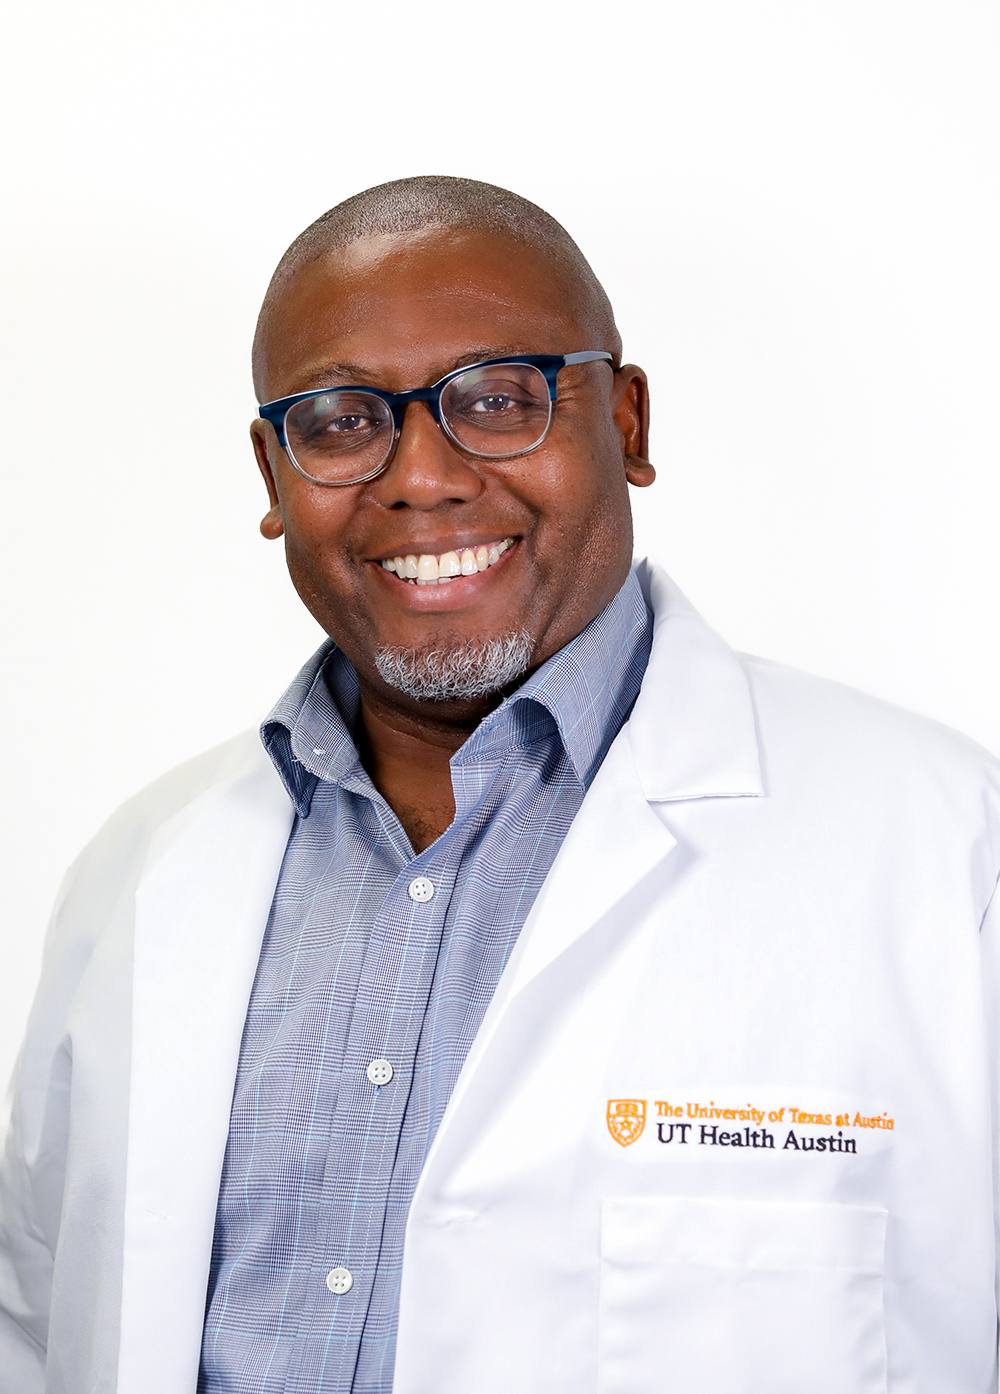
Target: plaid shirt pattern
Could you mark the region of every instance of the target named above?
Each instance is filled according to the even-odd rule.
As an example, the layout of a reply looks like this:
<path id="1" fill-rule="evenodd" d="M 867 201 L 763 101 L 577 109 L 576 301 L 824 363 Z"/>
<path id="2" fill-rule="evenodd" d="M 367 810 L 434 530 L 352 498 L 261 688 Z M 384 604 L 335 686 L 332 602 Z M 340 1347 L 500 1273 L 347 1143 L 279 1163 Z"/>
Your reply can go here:
<path id="1" fill-rule="evenodd" d="M 447 833 L 417 857 L 395 815 L 363 770 L 351 734 L 359 717 L 358 683 L 348 660 L 329 642 L 308 662 L 262 727 L 263 739 L 297 809 L 275 893 L 244 1029 L 218 1204 L 198 1389 L 203 1394 L 382 1394 L 391 1392 L 404 1232 L 410 1200 L 452 1089 L 521 927 L 600 763 L 637 697 L 651 646 L 652 621 L 634 573 L 609 607 L 486 718 L 450 762 L 457 814 Z M 332 1268 L 347 1267 L 354 1284 L 339 1297 L 325 1283 Z M 391 1081 L 373 1084 L 366 1069 L 375 1059 L 391 1062 Z M 431 899 L 414 900 L 409 889 L 417 876 L 432 883 Z"/>

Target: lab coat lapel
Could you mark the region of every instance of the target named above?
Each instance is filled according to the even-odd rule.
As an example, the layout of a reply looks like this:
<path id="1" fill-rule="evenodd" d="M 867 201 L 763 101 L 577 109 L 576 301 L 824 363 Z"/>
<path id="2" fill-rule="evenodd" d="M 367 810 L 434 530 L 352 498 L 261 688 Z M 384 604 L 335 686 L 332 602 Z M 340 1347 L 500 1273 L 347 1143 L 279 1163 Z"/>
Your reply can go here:
<path id="1" fill-rule="evenodd" d="M 123 1296 L 118 1394 L 177 1394 L 196 1385 L 217 1196 L 243 1027 L 263 934 L 290 827 L 292 811 L 284 791 L 263 751 L 257 751 L 239 776 L 202 796 L 163 828 L 153 847 L 136 896 L 132 1049 L 124 1237 Z"/>
<path id="2" fill-rule="evenodd" d="M 474 1088 L 481 1068 L 519 995 L 556 963 L 676 847 L 675 839 L 650 808 L 637 778 L 627 735 L 624 730 L 612 745 L 534 903 L 465 1062 L 426 1161 L 414 1202 L 414 1208 L 444 1161 L 463 1114 L 463 1103 Z"/>
<path id="3" fill-rule="evenodd" d="M 614 907 L 675 845 L 675 839 L 649 806 L 637 774 L 628 734 L 622 731 L 610 749 L 538 895 L 515 948 L 504 984 L 505 998 L 520 991 Z"/>
<path id="4" fill-rule="evenodd" d="M 526 922 L 503 985 L 506 1001 L 619 903 L 675 847 L 675 840 L 650 805 L 711 797 L 759 796 L 763 791 L 754 715 L 746 673 L 732 650 L 711 630 L 664 573 L 642 561 L 638 569 L 639 580 L 654 615 L 653 645 L 641 690 L 630 719 L 605 758 Z"/>

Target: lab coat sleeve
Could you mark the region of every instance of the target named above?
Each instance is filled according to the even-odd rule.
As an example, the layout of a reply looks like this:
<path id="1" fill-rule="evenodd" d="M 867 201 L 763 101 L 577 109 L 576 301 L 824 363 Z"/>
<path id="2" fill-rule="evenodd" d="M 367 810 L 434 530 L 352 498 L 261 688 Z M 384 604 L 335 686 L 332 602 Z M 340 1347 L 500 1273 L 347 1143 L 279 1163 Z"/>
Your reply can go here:
<path id="1" fill-rule="evenodd" d="M 52 1255 L 41 1233 L 32 1195 L 29 1174 L 24 1159 L 19 1112 L 15 1102 L 0 1169 L 0 1394 L 42 1394 L 45 1382 L 45 1332 L 52 1273 Z"/>
<path id="2" fill-rule="evenodd" d="M 984 917 L 981 934 L 984 969 L 983 978 L 986 1003 L 986 1019 L 990 1040 L 992 1087 L 993 1176 L 994 1199 L 995 1275 L 997 1310 L 1000 1314 L 1000 883 L 998 883 Z M 998 1380 L 1000 1380 L 1000 1355 L 998 1355 Z"/>
<path id="3" fill-rule="evenodd" d="M 96 944 L 113 921 L 114 905 L 131 903 L 138 834 L 124 836 L 112 826 L 110 837 L 100 834 L 81 855 L 64 880 L 46 937 L 41 974 L 9 1100 L 9 1120 L 0 1160 L 0 1394 L 40 1394 L 52 1382 L 57 1341 L 53 1317 L 56 1298 L 61 1298 L 64 1332 L 68 1310 L 74 1333 L 68 1345 L 63 1337 L 60 1357 L 78 1363 L 81 1382 L 88 1377 L 84 1357 L 73 1344 L 87 1324 L 78 1313 L 94 1306 L 95 1277 L 90 1265 L 101 1263 L 100 1248 L 85 1237 L 106 1233 L 112 1217 L 101 1213 L 102 1194 L 87 1168 L 108 1141 L 107 1112 L 95 1113 L 95 1103 L 104 1096 L 92 1090 L 87 1107 L 73 1129 L 73 1089 L 77 1041 L 69 1023 Z M 113 1043 L 117 1038 L 91 1009 L 83 1039 L 96 1035 Z M 66 1210 L 73 1209 L 79 1223 L 67 1226 Z M 73 1207 L 67 1206 L 67 1193 L 75 1192 Z"/>
<path id="4" fill-rule="evenodd" d="M 69 1015 L 101 928 L 108 922 L 108 903 L 121 883 L 131 844 L 116 833 L 108 839 L 99 835 L 80 856 L 63 881 L 45 940 L 41 976 L 29 1016 L 25 1040 L 11 1086 L 6 1134 L 0 1154 L 0 1394 L 42 1394 L 49 1378 L 53 1296 L 58 1286 L 57 1246 L 65 1253 L 64 1213 L 67 1187 L 73 1183 L 69 1168 L 72 1081 L 74 1043 L 66 1028 Z M 94 1149 L 93 1137 L 77 1129 L 84 1155 Z"/>
<path id="5" fill-rule="evenodd" d="M 40 1004 L 45 1005 L 47 976 L 44 969 L 30 1017 L 26 1038 L 14 1072 L 7 1103 L 5 1136 L 0 1154 L 0 1394 L 43 1394 L 46 1378 L 47 1342 L 54 1267 L 54 1238 L 38 1196 L 39 1164 L 44 1178 L 45 1166 L 41 1121 L 51 1101 L 47 1097 L 46 1081 L 52 1081 L 51 1056 L 47 1034 L 36 1029 Z M 58 936 L 60 913 L 70 877 L 66 878 L 46 938 L 45 963 L 51 976 L 53 939 Z M 48 1189 L 61 1196 L 60 1177 Z"/>
<path id="6" fill-rule="evenodd" d="M 0 1157 L 0 1394 L 40 1394 L 51 1383 L 53 1298 L 59 1287 L 57 1248 L 64 1262 L 75 1241 L 67 1238 L 65 1220 L 67 1190 L 80 1183 L 70 1167 L 74 1041 L 67 1022 L 101 926 L 107 925 L 110 889 L 120 883 L 120 838 L 114 837 L 109 849 L 99 837 L 80 857 L 64 880 L 46 937 L 41 977 L 28 1020 L 25 1041 L 11 1085 L 6 1133 Z M 96 1151 L 93 1127 L 76 1131 L 76 1151 L 86 1157 Z M 69 1298 L 74 1299 L 81 1272 L 78 1252 L 71 1253 Z M 104 1218 L 93 1214 L 93 1192 L 87 1220 L 92 1231 L 107 1227 Z M 99 898 L 94 886 L 108 887 Z"/>

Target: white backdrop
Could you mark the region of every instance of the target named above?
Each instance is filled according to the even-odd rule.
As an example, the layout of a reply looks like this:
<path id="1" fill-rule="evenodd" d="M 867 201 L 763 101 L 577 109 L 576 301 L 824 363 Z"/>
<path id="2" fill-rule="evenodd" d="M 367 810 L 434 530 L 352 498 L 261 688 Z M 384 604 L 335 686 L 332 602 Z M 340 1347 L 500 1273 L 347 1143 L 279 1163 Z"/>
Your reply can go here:
<path id="1" fill-rule="evenodd" d="M 0 948 L 0 1074 L 7 1075 L 28 1008 L 47 911 L 63 868 L 116 804 L 163 769 L 261 718 L 320 637 L 284 579 L 281 554 L 255 531 L 265 503 L 245 432 L 253 407 L 247 355 L 257 308 L 273 264 L 292 237 L 325 208 L 369 184 L 415 172 L 459 173 L 507 185 L 542 203 L 573 231 L 617 304 L 627 355 L 651 372 L 658 485 L 636 499 L 638 543 L 662 559 L 708 619 L 737 646 L 828 675 L 941 719 L 1000 750 L 997 350 L 998 9 L 976 0 L 646 0 L 498 5 L 173 0 L 169 6 L 51 0 L 9 20 L 1 125 L 13 137 L 5 164 L 3 387 L 5 604 L 3 926 Z"/>

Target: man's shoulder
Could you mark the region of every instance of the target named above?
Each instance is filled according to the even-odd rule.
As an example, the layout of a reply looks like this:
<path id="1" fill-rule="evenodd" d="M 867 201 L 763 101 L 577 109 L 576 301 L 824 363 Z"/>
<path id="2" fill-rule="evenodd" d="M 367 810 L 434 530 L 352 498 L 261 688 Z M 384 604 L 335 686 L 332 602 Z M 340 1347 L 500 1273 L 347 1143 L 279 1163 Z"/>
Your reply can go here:
<path id="1" fill-rule="evenodd" d="M 285 793 L 255 730 L 235 737 L 165 773 L 118 807 L 78 856 L 62 881 L 47 935 L 42 978 L 32 1017 L 31 1031 L 58 1027 L 97 944 L 131 925 L 137 887 L 156 850 L 158 835 L 169 832 L 188 809 L 197 818 L 199 806 L 216 796 L 268 806 Z"/>
<path id="2" fill-rule="evenodd" d="M 268 768 L 270 763 L 256 730 L 247 730 L 165 772 L 123 803 L 108 821 L 102 833 L 120 826 L 155 827 L 179 813 L 183 808 L 214 788 L 233 783 Z"/>
<path id="3" fill-rule="evenodd" d="M 277 781 L 277 777 L 263 748 L 257 731 L 250 729 L 184 762 L 165 773 L 124 802 L 107 820 L 77 858 L 64 883 L 63 894 L 71 887 L 79 889 L 82 883 L 104 881 L 118 883 L 126 866 L 141 863 L 156 832 L 212 791 L 238 786 L 243 781 Z"/>
<path id="4" fill-rule="evenodd" d="M 905 709 L 841 683 L 751 655 L 738 654 L 750 688 L 764 758 L 770 756 L 799 762 L 804 768 L 835 767 L 861 783 L 891 778 L 960 785 L 991 786 L 1000 794 L 1000 760 L 974 740 L 936 720 Z"/>

